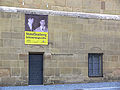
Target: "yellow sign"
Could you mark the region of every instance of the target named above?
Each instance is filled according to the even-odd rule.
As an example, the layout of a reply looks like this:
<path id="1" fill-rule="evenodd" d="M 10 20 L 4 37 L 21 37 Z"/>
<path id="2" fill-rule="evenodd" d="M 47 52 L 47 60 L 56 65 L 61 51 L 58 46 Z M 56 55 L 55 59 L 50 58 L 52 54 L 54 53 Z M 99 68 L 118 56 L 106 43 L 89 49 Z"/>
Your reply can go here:
<path id="1" fill-rule="evenodd" d="M 39 32 L 29 31 L 25 31 L 25 44 L 30 44 L 43 45 L 48 45 L 48 32 Z"/>

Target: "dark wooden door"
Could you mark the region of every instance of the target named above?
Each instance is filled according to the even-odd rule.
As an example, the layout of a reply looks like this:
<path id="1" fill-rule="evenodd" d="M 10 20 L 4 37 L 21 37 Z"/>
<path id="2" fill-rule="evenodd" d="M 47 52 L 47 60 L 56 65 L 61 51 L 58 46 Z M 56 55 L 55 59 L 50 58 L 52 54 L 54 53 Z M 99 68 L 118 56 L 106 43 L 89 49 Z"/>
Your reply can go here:
<path id="1" fill-rule="evenodd" d="M 29 57 L 29 85 L 39 85 L 43 84 L 43 54 L 30 54 Z"/>

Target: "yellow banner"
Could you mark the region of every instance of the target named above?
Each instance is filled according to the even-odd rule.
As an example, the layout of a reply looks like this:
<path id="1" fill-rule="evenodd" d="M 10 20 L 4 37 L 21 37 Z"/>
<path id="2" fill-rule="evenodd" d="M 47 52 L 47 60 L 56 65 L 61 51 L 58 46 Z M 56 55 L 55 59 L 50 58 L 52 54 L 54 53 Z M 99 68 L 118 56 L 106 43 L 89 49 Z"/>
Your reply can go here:
<path id="1" fill-rule="evenodd" d="M 25 44 L 31 44 L 44 45 L 48 45 L 48 32 L 37 32 L 29 31 L 25 31 Z"/>

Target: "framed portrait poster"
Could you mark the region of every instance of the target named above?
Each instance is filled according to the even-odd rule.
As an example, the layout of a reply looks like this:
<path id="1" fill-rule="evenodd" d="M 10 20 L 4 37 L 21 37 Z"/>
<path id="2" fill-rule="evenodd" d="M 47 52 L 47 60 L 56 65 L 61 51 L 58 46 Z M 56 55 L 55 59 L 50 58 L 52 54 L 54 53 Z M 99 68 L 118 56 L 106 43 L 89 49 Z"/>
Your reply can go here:
<path id="1" fill-rule="evenodd" d="M 48 45 L 48 15 L 38 15 L 30 14 L 26 14 L 25 17 L 25 44 L 32 44 L 35 45 L 33 44 L 38 45 Z"/>

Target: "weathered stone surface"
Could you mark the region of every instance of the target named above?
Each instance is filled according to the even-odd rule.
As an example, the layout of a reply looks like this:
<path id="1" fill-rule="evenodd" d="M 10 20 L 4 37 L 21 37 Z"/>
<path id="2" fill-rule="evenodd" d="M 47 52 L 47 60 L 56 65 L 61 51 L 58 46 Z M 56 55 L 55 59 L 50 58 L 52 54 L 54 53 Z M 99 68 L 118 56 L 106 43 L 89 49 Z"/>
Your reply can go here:
<path id="1" fill-rule="evenodd" d="M 11 38 L 16 39 L 23 39 L 23 35 L 22 37 L 23 33 L 19 33 L 13 32 L 10 34 L 12 34 Z"/>
<path id="2" fill-rule="evenodd" d="M 9 77 L 10 75 L 10 69 L 0 69 L 0 77 Z"/>
<path id="3" fill-rule="evenodd" d="M 60 68 L 60 75 L 68 74 L 66 75 L 70 76 L 68 75 L 72 74 L 72 68 Z"/>
<path id="4" fill-rule="evenodd" d="M 2 68 L 10 68 L 10 61 L 2 61 Z"/>
<path id="5" fill-rule="evenodd" d="M 58 66 L 56 61 L 49 61 L 51 62 L 46 62 L 46 65 L 43 67 L 49 67 L 47 68 L 51 67 L 55 67 L 56 68 Z"/>
<path id="6" fill-rule="evenodd" d="M 27 78 L 28 74 L 28 69 L 27 68 L 23 68 L 22 66 L 21 71 L 21 76 L 23 77 L 24 76 L 25 77 L 26 76 Z M 23 80 L 24 80 L 24 79 L 23 78 Z"/>
<path id="7" fill-rule="evenodd" d="M 27 62 L 28 58 L 28 54 L 19 54 L 19 60 L 26 60 Z"/>
<path id="8" fill-rule="evenodd" d="M 116 69 L 116 70 L 112 72 L 114 76 L 119 77 L 120 77 L 120 68 Z"/>
<path id="9" fill-rule="evenodd" d="M 18 60 L 18 55 L 16 54 L 11 54 L 7 53 L 5 54 L 1 54 L 1 59 L 4 60 Z"/>
<path id="10" fill-rule="evenodd" d="M 44 57 L 46 60 L 51 60 L 51 56 L 52 58 L 51 53 L 46 53 L 45 52 Z"/>
<path id="11" fill-rule="evenodd" d="M 11 32 L 2 32 L 1 35 L 2 35 L 1 38 L 9 38 L 10 39 L 12 37 Z"/>
<path id="12" fill-rule="evenodd" d="M 81 62 L 77 62 L 77 67 L 87 67 L 88 65 L 88 63 L 83 62 L 85 63 Z"/>
<path id="13" fill-rule="evenodd" d="M 54 74 L 57 69 L 58 68 L 45 68 L 44 71 L 44 75 L 47 76 L 54 76 Z"/>
<path id="14" fill-rule="evenodd" d="M 76 67 L 76 62 L 63 62 L 65 61 L 61 62 L 58 63 L 58 67 L 68 67 L 68 68 L 72 67 Z"/>
<path id="15" fill-rule="evenodd" d="M 11 86 L 15 85 L 15 81 L 16 81 L 14 77 L 9 78 L 11 77 L 3 77 L 2 79 L 1 77 L 1 81 L 0 85 L 3 86 Z"/>
<path id="16" fill-rule="evenodd" d="M 105 1 L 101 1 L 101 9 L 105 10 Z"/>
<path id="17" fill-rule="evenodd" d="M 3 41 L 4 40 L 0 39 L 0 47 L 3 47 Z"/>
<path id="18" fill-rule="evenodd" d="M 11 60 L 10 62 L 10 66 L 11 68 L 15 68 L 20 67 L 20 63 L 21 65 L 20 61 L 16 60 Z"/>
<path id="19" fill-rule="evenodd" d="M 44 81 L 45 84 L 72 83 L 83 82 L 95 82 L 109 80 L 113 81 L 118 80 L 119 76 L 120 56 L 120 50 L 119 52 L 120 46 L 120 34 L 119 29 L 120 23 L 120 19 L 118 15 L 105 15 L 77 13 L 48 11 L 43 11 L 37 10 L 39 11 L 28 9 L 30 10 L 26 9 L 25 10 L 21 9 L 17 9 L 15 10 L 18 10 L 13 12 L 18 12 L 20 13 L 0 13 L 0 21 L 2 29 L 0 29 L 0 36 L 1 34 L 0 41 L 0 75 L 1 81 L 0 85 L 28 85 L 29 72 L 29 52 L 44 52 L 43 63 L 43 71 L 45 80 Z M 48 18 L 49 38 L 49 44 L 48 46 L 36 45 L 25 45 L 24 42 L 24 38 L 25 18 L 25 14 L 23 13 L 28 13 L 26 12 L 41 14 L 50 14 Z M 103 53 L 103 77 L 97 78 L 89 78 L 88 75 L 88 53 Z M 3 27 L 5 23 L 8 19 L 8 22 L 11 28 L 10 28 L 5 31 Z M 65 7 L 59 6 L 60 8 L 65 9 Z M 73 3 L 76 5 L 76 2 Z M 23 12 L 22 15 L 20 12 Z M 94 3 L 98 3 L 100 2 L 96 2 Z M 79 7 L 75 7 L 73 8 L 77 8 Z M 7 83 L 7 79 L 9 79 L 8 81 Z M 4 24 L 1 23 L 3 22 Z"/>
<path id="20" fill-rule="evenodd" d="M 66 6 L 71 7 L 82 7 L 82 0 L 74 0 L 74 2 L 71 0 L 66 0 Z"/>
<path id="21" fill-rule="evenodd" d="M 21 76 L 20 73 L 20 68 L 11 68 L 11 76 Z"/>
<path id="22" fill-rule="evenodd" d="M 58 6 L 65 6 L 66 2 L 66 0 L 55 0 L 55 5 Z"/>
<path id="23" fill-rule="evenodd" d="M 3 39 L 3 47 L 10 47 L 8 48 L 12 47 L 12 41 L 9 37 L 9 39 Z"/>
<path id="24" fill-rule="evenodd" d="M 78 68 L 73 68 L 73 69 L 72 73 L 75 74 L 76 74 L 80 75 L 81 73 L 81 68 L 80 68 L 76 67 Z"/>

